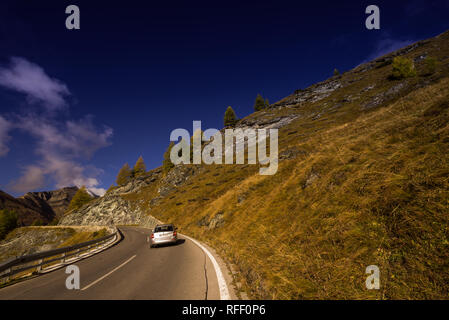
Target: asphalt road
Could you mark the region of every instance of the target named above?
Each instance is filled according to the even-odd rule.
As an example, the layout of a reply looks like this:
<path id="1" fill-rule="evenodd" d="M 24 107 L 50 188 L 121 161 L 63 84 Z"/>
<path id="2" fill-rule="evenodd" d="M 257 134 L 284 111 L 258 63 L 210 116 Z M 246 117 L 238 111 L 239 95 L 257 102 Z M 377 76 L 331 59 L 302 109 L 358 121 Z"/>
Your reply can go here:
<path id="1" fill-rule="evenodd" d="M 0 289 L 0 299 L 43 299 L 47 300 L 56 299 L 124 299 L 179 300 L 190 299 L 199 300 L 220 298 L 218 283 L 214 268 L 209 258 L 198 246 L 191 241 L 180 236 L 179 244 L 150 249 L 147 240 L 150 230 L 138 227 L 121 227 L 124 238 L 120 243 L 96 255 L 74 263 L 80 270 L 80 290 L 67 290 L 65 283 L 68 276 L 65 272 L 66 267 L 4 288 Z"/>

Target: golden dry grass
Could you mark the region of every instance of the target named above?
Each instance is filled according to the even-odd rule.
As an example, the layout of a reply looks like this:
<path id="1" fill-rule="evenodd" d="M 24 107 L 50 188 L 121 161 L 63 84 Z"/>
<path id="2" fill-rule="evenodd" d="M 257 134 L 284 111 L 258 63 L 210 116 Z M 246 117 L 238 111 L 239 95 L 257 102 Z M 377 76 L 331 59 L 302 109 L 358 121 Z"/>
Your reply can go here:
<path id="1" fill-rule="evenodd" d="M 240 267 L 246 283 L 254 297 L 281 299 L 322 298 L 355 299 L 390 298 L 448 298 L 449 280 L 447 272 L 449 218 L 448 214 L 449 184 L 448 128 L 449 82 L 445 81 L 407 96 L 388 107 L 361 117 L 352 123 L 332 128 L 305 142 L 314 146 L 315 151 L 302 159 L 283 161 L 275 177 L 265 177 L 252 173 L 234 187 L 210 190 L 204 184 L 214 181 L 213 176 L 202 175 L 197 188 L 184 187 L 188 192 L 176 192 L 176 201 L 169 201 L 151 211 L 156 217 L 174 222 L 201 239 L 208 240 Z M 372 264 L 379 265 L 383 283 L 381 291 L 369 291 L 364 288 L 365 268 Z M 203 217 L 209 219 L 219 212 L 223 212 L 226 223 L 218 229 L 208 230 L 196 223 Z M 319 177 L 304 189 L 304 181 L 308 180 L 312 173 Z M 189 199 L 198 199 L 205 195 L 212 199 L 205 206 L 200 199 L 192 203 Z M 232 181 L 232 173 L 221 172 L 219 177 Z M 246 193 L 246 199 L 241 203 L 236 199 Z M 223 168 L 217 168 L 211 172 L 230 170 Z M 298 143 L 297 147 L 302 148 L 304 143 Z"/>
<path id="2" fill-rule="evenodd" d="M 322 101 L 293 108 L 265 111 L 268 116 L 300 114 L 299 118 L 280 130 L 280 151 L 297 150 L 297 157 L 281 161 L 276 176 L 260 176 L 256 165 L 209 166 L 153 206 L 148 203 L 157 195 L 158 183 L 126 197 L 160 220 L 175 223 L 184 232 L 210 244 L 239 269 L 244 289 L 254 298 L 281 299 L 449 299 L 449 81 L 448 77 L 449 33 L 409 54 L 411 58 L 430 51 L 441 63 L 438 71 L 430 77 L 419 76 L 405 81 L 409 90 L 368 111 L 361 110 L 361 105 L 400 82 L 387 80 L 392 67 L 380 65 L 361 78 L 355 71 L 342 75 L 342 81 L 357 80 Z M 376 84 L 374 89 L 317 120 L 310 116 L 349 95 L 356 95 L 370 84 Z M 381 268 L 381 290 L 366 290 L 365 285 L 365 267 L 375 264 Z M 216 228 L 208 228 L 207 223 L 219 213 L 223 215 L 224 223 Z M 261 116 L 260 112 L 249 117 Z"/>

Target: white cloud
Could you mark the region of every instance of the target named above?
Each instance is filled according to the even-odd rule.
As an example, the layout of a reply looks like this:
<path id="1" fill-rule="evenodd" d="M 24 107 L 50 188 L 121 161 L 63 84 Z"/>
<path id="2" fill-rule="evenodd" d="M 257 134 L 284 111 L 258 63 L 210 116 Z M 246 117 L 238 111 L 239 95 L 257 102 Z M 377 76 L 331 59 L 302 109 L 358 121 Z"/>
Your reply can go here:
<path id="1" fill-rule="evenodd" d="M 88 190 L 92 193 L 97 196 L 103 196 L 106 192 L 107 190 L 103 188 L 101 188 L 89 187 Z"/>
<path id="2" fill-rule="evenodd" d="M 98 195 L 103 195 L 106 190 L 98 187 L 100 183 L 96 177 L 103 172 L 102 170 L 91 166 L 83 166 L 74 161 L 52 155 L 48 155 L 45 159 L 43 163 L 49 175 L 53 177 L 57 182 L 56 187 L 60 188 L 74 185 L 78 187 L 84 186 L 89 190 Z"/>
<path id="3" fill-rule="evenodd" d="M 0 117 L 0 157 L 4 156 L 9 152 L 9 148 L 7 144 L 11 138 L 9 135 L 9 132 L 11 128 L 11 124 L 5 119 L 1 116 Z"/>
<path id="4" fill-rule="evenodd" d="M 15 127 L 33 136 L 36 141 L 35 152 L 40 158 L 37 164 L 27 167 L 20 179 L 13 184 L 12 188 L 14 191 L 25 190 L 28 184 L 34 187 L 29 189 L 34 189 L 38 188 L 34 180 L 30 182 L 26 177 L 30 172 L 34 172 L 39 168 L 43 175 L 48 176 L 55 182 L 57 188 L 75 185 L 79 187 L 84 185 L 95 193 L 100 195 L 104 194 L 104 189 L 98 187 L 100 183 L 97 178 L 103 171 L 90 165 L 83 165 L 83 160 L 90 158 L 94 153 L 100 149 L 110 145 L 109 139 L 112 137 L 112 129 L 106 127 L 101 130 L 95 128 L 90 117 L 82 119 L 78 121 L 68 121 L 63 124 L 59 123 L 52 119 L 47 119 L 34 115 L 35 116 L 17 117 L 17 122 Z M 42 183 L 42 188 L 44 181 L 40 180 Z"/>
<path id="5" fill-rule="evenodd" d="M 52 111 L 66 107 L 67 103 L 64 98 L 70 94 L 70 92 L 65 84 L 58 80 L 53 78 L 50 78 L 41 67 L 20 57 L 13 57 L 11 59 L 9 67 L 0 67 L 0 85 L 12 90 L 25 94 L 31 103 L 37 102 L 42 104 L 46 108 Z"/>
<path id="6" fill-rule="evenodd" d="M 78 121 L 66 121 L 67 137 L 70 143 L 72 150 L 78 154 L 82 154 L 89 158 L 99 149 L 110 145 L 109 140 L 113 134 L 113 130 L 111 128 L 105 127 L 101 130 L 99 130 L 94 126 L 92 121 L 92 117 L 87 117 Z"/>
<path id="7" fill-rule="evenodd" d="M 35 165 L 31 165 L 24 168 L 22 175 L 18 180 L 12 182 L 10 185 L 11 190 L 18 192 L 23 193 L 43 187 L 45 184 L 45 173 L 44 169 Z"/>
<path id="8" fill-rule="evenodd" d="M 68 160 L 54 155 L 48 154 L 36 164 L 25 167 L 20 178 L 10 184 L 10 187 L 12 191 L 23 193 L 33 190 L 39 189 L 45 186 L 45 178 L 47 176 L 56 181 L 55 188 L 62 188 L 68 186 L 75 186 L 79 187 L 84 186 L 89 190 L 98 195 L 102 196 L 106 190 L 98 187 L 100 183 L 96 176 L 103 171 L 96 168 L 92 167 L 96 173 L 88 172 L 93 170 L 89 170 L 84 166 L 79 164 L 75 161 Z"/>
<path id="9" fill-rule="evenodd" d="M 64 97 L 70 94 L 67 86 L 58 80 L 50 78 L 41 67 L 22 58 L 12 58 L 10 68 L 0 68 L 0 85 L 26 94 L 29 102 L 33 103 L 37 101 L 44 106 L 46 110 L 52 112 L 37 113 L 27 109 L 27 115 L 19 114 L 10 114 L 7 120 L 0 116 L 0 156 L 7 154 L 9 150 L 7 143 L 11 138 L 9 134 L 12 129 L 19 130 L 33 137 L 35 142 L 33 149 L 37 157 L 33 164 L 25 166 L 20 177 L 10 183 L 11 190 L 18 192 L 25 192 L 42 188 L 46 185 L 48 178 L 54 182 L 57 188 L 75 185 L 79 187 L 84 186 L 97 195 L 103 195 L 106 190 L 100 187 L 98 176 L 102 174 L 102 170 L 86 163 L 99 149 L 109 146 L 113 133 L 112 129 L 104 126 L 100 128 L 94 125 L 92 115 L 77 120 L 71 119 L 61 120 L 67 113 L 61 112 L 67 105 Z"/>

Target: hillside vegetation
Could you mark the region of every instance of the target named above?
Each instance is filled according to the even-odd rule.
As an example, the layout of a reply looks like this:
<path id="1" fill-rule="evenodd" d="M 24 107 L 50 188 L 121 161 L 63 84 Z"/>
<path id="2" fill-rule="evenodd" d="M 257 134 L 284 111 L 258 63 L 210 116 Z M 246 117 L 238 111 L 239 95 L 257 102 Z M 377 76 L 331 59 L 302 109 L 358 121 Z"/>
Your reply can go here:
<path id="1" fill-rule="evenodd" d="M 193 165 L 177 166 L 168 170 L 155 169 L 139 179 L 105 196 L 108 202 L 117 196 L 132 207 L 129 212 L 139 212 L 179 226 L 181 231 L 212 245 L 226 259 L 237 267 L 243 288 L 252 298 L 285 299 L 449 299 L 449 85 L 449 31 L 437 37 L 420 42 L 315 85 L 295 93 L 239 121 L 237 127 L 279 128 L 280 164 L 275 176 L 261 176 L 257 165 Z M 381 290 L 367 290 L 365 268 L 370 265 L 380 266 Z M 83 211 L 79 218 L 67 217 L 73 221 L 87 221 L 87 212 Z"/>

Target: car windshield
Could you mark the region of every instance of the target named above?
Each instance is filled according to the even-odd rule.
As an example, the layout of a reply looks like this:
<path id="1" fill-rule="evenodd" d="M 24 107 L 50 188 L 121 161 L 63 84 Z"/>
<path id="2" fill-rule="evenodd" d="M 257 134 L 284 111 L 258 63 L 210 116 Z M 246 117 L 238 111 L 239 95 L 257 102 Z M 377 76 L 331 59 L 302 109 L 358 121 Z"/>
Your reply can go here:
<path id="1" fill-rule="evenodd" d="M 173 231 L 173 226 L 169 225 L 170 226 L 160 226 L 156 227 L 154 232 L 166 232 Z"/>

